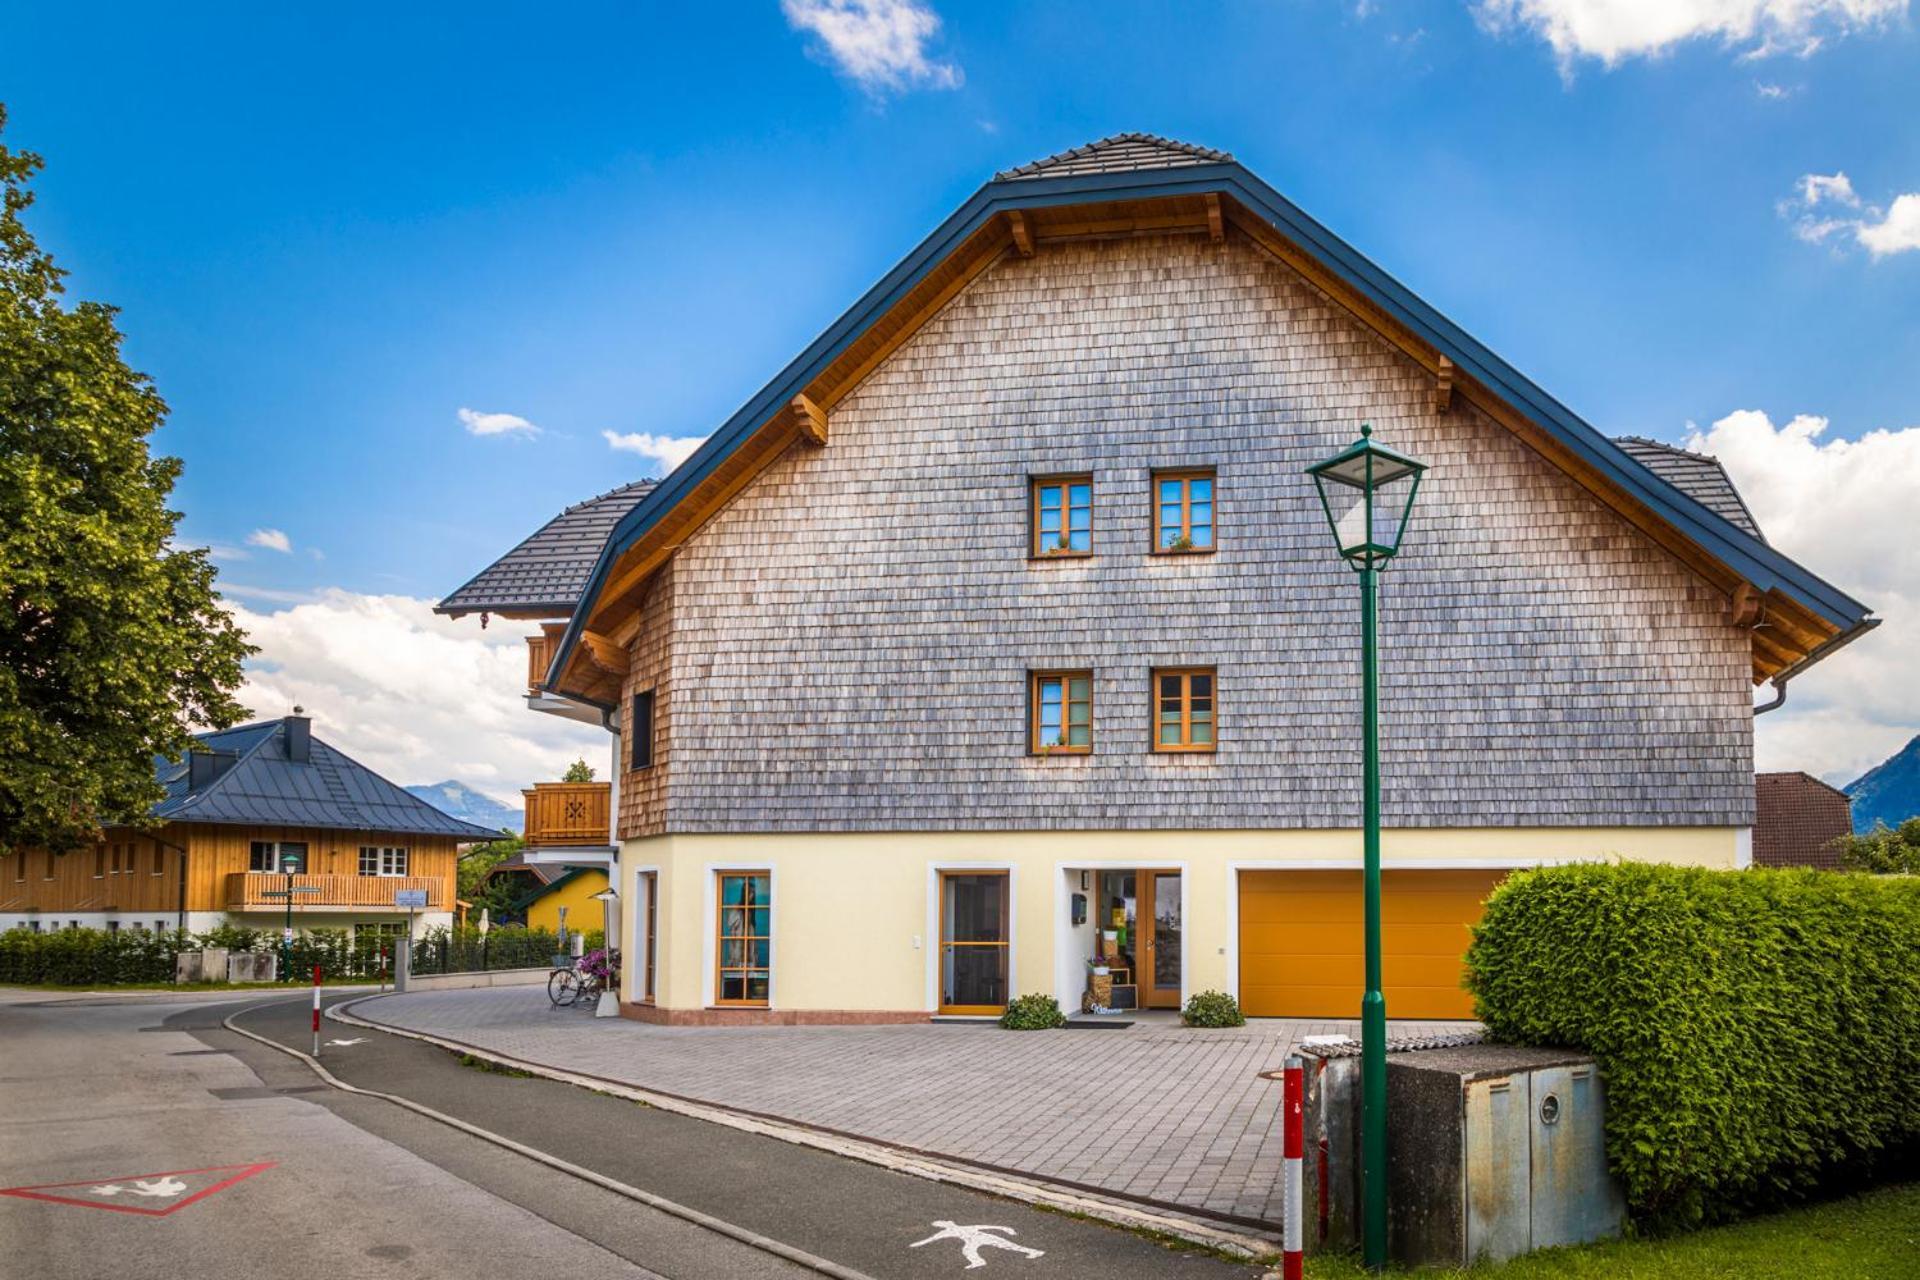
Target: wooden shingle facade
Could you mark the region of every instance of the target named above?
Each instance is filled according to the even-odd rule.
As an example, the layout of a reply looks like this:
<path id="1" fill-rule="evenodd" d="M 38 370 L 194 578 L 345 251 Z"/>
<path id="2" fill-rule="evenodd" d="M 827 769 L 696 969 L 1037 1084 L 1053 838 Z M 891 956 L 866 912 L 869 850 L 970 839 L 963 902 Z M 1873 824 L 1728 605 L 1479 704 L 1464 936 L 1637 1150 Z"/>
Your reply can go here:
<path id="1" fill-rule="evenodd" d="M 1664 446 L 1606 438 L 1219 151 L 1130 133 L 1000 173 L 618 520 L 592 562 L 570 561 L 549 591 L 509 564 L 525 598 L 571 602 L 501 612 L 544 624 L 530 646 L 534 707 L 598 719 L 613 729 L 625 1012 L 667 1022 L 890 1021 L 989 1014 L 1015 991 L 1051 992 L 1066 1006 L 1168 1007 L 1203 989 L 1236 993 L 1252 1015 L 1344 1016 L 1360 992 L 1358 593 L 1305 471 L 1372 426 L 1375 440 L 1429 464 L 1401 551 L 1382 577 L 1387 999 L 1393 1017 L 1468 1017 L 1460 960 L 1485 893 L 1513 868 L 1618 856 L 1734 870 L 1751 861 L 1753 686 L 1787 680 L 1875 625 L 1865 607 L 1770 547 L 1716 462 Z"/>

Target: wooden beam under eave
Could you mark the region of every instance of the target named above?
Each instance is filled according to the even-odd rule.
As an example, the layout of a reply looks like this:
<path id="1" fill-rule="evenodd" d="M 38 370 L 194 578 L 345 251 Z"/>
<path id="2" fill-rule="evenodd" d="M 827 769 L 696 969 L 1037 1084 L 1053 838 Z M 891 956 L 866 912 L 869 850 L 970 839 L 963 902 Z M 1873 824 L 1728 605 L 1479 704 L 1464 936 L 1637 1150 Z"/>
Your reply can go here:
<path id="1" fill-rule="evenodd" d="M 1007 217 L 1008 226 L 1012 241 L 1018 253 L 1023 257 L 1032 257 L 1034 252 L 1034 242 L 1032 233 L 1023 212 L 1016 209 L 1008 212 Z"/>
<path id="2" fill-rule="evenodd" d="M 1218 244 L 1224 240 L 1224 217 L 1219 194 L 1210 191 L 1205 198 L 1208 227 L 1211 239 Z"/>
<path id="3" fill-rule="evenodd" d="M 587 654 L 590 662 L 608 675 L 623 678 L 628 670 L 628 651 L 614 642 L 610 637 L 595 631 L 583 630 L 580 639 L 580 646 Z"/>
<path id="4" fill-rule="evenodd" d="M 806 395 L 802 394 L 795 397 L 788 406 L 789 417 L 798 438 L 814 447 L 824 447 L 828 441 L 828 413 Z"/>
<path id="5" fill-rule="evenodd" d="M 1441 354 L 1438 359 L 1438 368 L 1435 375 L 1436 381 L 1433 397 L 1433 411 L 1438 414 L 1448 413 L 1452 409 L 1454 381 L 1454 364 L 1448 356 Z"/>
<path id="6" fill-rule="evenodd" d="M 1779 667 L 1783 667 L 1805 656 L 1803 652 L 1776 637 L 1768 635 L 1764 627 L 1751 630 L 1752 646 L 1756 656 L 1763 655 Z"/>

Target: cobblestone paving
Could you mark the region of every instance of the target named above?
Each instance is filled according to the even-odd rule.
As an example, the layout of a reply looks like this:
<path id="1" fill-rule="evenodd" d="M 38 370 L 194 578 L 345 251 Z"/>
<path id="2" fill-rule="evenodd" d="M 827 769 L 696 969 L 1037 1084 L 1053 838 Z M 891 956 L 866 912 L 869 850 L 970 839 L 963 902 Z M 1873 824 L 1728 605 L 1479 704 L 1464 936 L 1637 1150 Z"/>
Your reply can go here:
<path id="1" fill-rule="evenodd" d="M 542 987 L 416 993 L 373 1001 L 355 1012 L 371 1021 L 439 1035 L 528 1061 L 587 1072 L 639 1086 L 1057 1179 L 1220 1213 L 1279 1221 L 1281 1146 L 1276 1121 L 1280 1086 L 1258 1075 L 1280 1067 L 1298 1036 L 1359 1032 L 1357 1022 L 1260 1020 L 1242 1029 L 1201 1031 L 1143 1021 L 1130 1028 L 1011 1034 L 989 1024 L 858 1027 L 667 1028 L 552 1009 Z M 1459 1029 L 1470 1024 L 1395 1022 L 1394 1035 Z"/>

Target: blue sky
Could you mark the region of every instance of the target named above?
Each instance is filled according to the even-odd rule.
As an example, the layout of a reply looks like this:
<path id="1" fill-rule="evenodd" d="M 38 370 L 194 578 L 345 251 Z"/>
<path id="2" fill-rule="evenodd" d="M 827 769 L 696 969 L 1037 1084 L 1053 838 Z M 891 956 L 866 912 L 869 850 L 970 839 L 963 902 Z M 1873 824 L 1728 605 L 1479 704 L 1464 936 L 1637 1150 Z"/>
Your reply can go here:
<path id="1" fill-rule="evenodd" d="M 1911 250 L 1901 250 L 1898 196 L 1920 191 L 1920 34 L 1904 0 L 1860 0 L 1874 19 L 1861 25 L 1828 0 L 1751 0 L 1752 26 L 1719 26 L 1692 0 L 1648 21 L 1592 0 L 979 5 L 872 0 L 897 40 L 863 42 L 852 0 L 717 5 L 43 6 L 10 15 L 9 120 L 7 142 L 47 156 L 32 226 L 71 273 L 73 294 L 119 304 L 131 363 L 153 375 L 174 412 L 159 444 L 187 461 L 178 497 L 189 536 L 223 548 L 226 580 L 260 609 L 323 590 L 441 596 L 560 506 L 659 468 L 602 433 L 699 438 L 712 428 L 994 171 L 1115 131 L 1147 130 L 1228 150 L 1603 429 L 1678 440 L 1738 410 L 1827 419 L 1818 447 L 1920 424 L 1920 195 Z M 538 426 L 477 436 L 462 425 L 462 408 Z M 1848 177 L 1807 204 L 1805 176 Z M 255 530 L 279 531 L 289 550 L 246 543 Z"/>

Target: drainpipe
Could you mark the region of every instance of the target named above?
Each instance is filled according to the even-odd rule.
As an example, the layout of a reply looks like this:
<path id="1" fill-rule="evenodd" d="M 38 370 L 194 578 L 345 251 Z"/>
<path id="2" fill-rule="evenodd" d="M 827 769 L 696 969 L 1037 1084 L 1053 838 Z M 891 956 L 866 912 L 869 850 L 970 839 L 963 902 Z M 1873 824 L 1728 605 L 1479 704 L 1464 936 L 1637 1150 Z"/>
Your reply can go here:
<path id="1" fill-rule="evenodd" d="M 1775 676 L 1770 683 L 1774 690 L 1774 695 L 1771 700 L 1763 704 L 1756 705 L 1753 709 L 1753 716 L 1758 716 L 1777 709 L 1784 704 L 1787 694 L 1787 676 Z"/>

